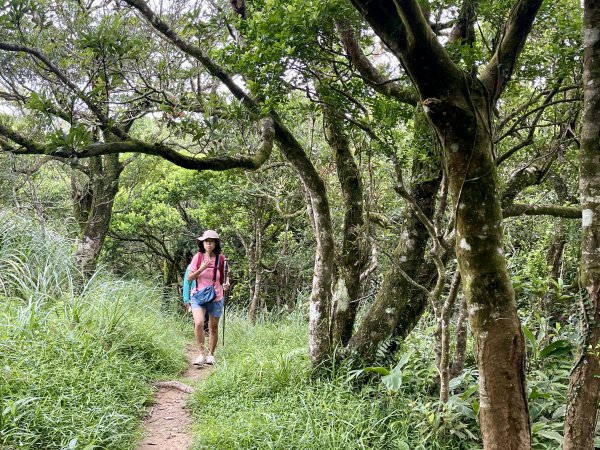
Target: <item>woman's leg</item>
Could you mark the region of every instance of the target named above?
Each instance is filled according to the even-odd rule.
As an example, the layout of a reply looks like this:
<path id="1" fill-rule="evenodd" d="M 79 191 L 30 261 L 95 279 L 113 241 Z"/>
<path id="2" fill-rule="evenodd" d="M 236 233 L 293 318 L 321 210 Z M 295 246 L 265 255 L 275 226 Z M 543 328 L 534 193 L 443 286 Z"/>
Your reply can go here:
<path id="1" fill-rule="evenodd" d="M 214 353 L 217 347 L 218 339 L 218 330 L 219 320 L 223 312 L 224 304 L 222 300 L 217 302 L 211 302 L 206 304 L 207 312 L 209 316 L 209 350 L 208 355 L 206 359 L 206 364 L 215 364 Z"/>
<path id="2" fill-rule="evenodd" d="M 218 333 L 219 317 L 215 317 L 209 314 L 209 355 L 214 355 L 218 340 Z"/>
<path id="3" fill-rule="evenodd" d="M 205 355 L 205 349 L 204 345 L 205 341 L 204 320 L 205 311 L 203 307 L 192 308 L 192 312 L 194 321 L 194 334 L 196 343 L 198 346 L 201 355 Z"/>

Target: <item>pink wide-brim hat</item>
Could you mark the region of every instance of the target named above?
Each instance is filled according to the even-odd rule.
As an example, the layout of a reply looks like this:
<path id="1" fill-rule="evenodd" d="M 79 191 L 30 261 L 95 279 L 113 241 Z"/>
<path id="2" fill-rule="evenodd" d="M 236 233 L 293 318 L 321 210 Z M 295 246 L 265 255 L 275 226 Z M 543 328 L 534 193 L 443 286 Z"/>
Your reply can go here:
<path id="1" fill-rule="evenodd" d="M 203 234 L 202 236 L 198 237 L 197 238 L 198 241 L 203 241 L 206 239 L 213 239 L 220 240 L 220 238 L 217 232 L 213 230 L 206 230 Z"/>

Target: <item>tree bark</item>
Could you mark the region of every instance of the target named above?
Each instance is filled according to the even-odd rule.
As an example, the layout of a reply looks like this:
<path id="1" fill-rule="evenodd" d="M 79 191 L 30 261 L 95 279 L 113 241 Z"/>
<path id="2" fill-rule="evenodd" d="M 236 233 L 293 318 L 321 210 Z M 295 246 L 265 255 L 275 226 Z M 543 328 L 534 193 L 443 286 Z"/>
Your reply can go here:
<path id="1" fill-rule="evenodd" d="M 78 220 L 81 231 L 81 237 L 76 252 L 76 259 L 85 276 L 91 275 L 95 269 L 102 246 L 109 229 L 114 201 L 119 187 L 119 178 L 123 168 L 119 161 L 119 155 L 108 155 L 90 158 L 88 167 L 89 175 L 89 183 L 83 188 L 77 188 L 74 179 L 72 179 L 72 196 L 75 214 Z"/>
<path id="2" fill-rule="evenodd" d="M 404 212 L 401 220 L 402 226 L 398 243 L 392 254 L 392 265 L 384 275 L 384 279 L 374 301 L 349 342 L 349 348 L 368 360 L 372 361 L 380 343 L 391 336 L 404 339 L 417 324 L 427 304 L 427 295 L 412 285 L 401 273 L 404 272 L 423 285 L 429 286 L 435 275 L 435 267 L 431 264 L 425 264 L 425 250 L 429 237 L 426 228 L 408 207 Z M 414 182 L 411 194 L 428 219 L 432 220 L 435 210 L 435 198 L 440 186 L 441 176 L 439 167 L 427 167 L 423 158 L 414 158 L 412 168 Z M 427 142 L 425 150 L 429 159 L 436 161 L 433 142 Z M 418 127 L 421 142 L 429 141 L 425 137 L 425 131 Z"/>
<path id="3" fill-rule="evenodd" d="M 392 264 L 384 278 L 375 300 L 369 309 L 349 343 L 349 348 L 357 352 L 368 360 L 372 360 L 380 343 L 391 336 L 403 338 L 410 333 L 420 318 L 427 304 L 427 295 L 417 289 L 402 275 L 402 271 L 426 285 L 430 283 L 422 280 L 432 280 L 436 269 L 432 265 L 424 264 L 424 253 L 429 237 L 426 229 L 416 216 L 407 210 L 402 221 L 404 226 L 397 245 L 392 254 Z M 418 183 L 413 189 L 413 194 L 421 208 L 429 217 L 433 217 L 435 194 L 439 186 L 440 177 Z"/>
<path id="4" fill-rule="evenodd" d="M 364 226 L 363 213 L 363 192 L 361 178 L 355 161 L 350 148 L 348 139 L 343 130 L 343 126 L 340 120 L 335 117 L 330 108 L 327 104 L 323 109 L 328 142 L 335 154 L 337 173 L 343 195 L 345 212 L 342 236 L 342 243 L 341 256 L 338 262 L 339 272 L 334 288 L 332 306 L 332 344 L 345 346 L 351 338 L 359 305 L 360 281 L 360 275 L 364 262 L 363 247 L 361 243 L 361 234 Z"/>
<path id="5" fill-rule="evenodd" d="M 262 277 L 262 269 L 261 265 L 262 251 L 262 235 L 263 231 L 262 202 L 262 198 L 255 198 L 254 234 L 251 253 L 252 255 L 251 270 L 254 274 L 254 284 L 253 286 L 251 300 L 248 313 L 248 317 L 251 323 L 255 323 L 256 313 L 258 307 L 260 292 Z"/>
<path id="6" fill-rule="evenodd" d="M 416 0 L 402 0 L 373 2 L 366 0 L 351 0 L 380 37 L 399 59 L 411 77 L 442 147 L 456 224 L 456 252 L 468 306 L 480 375 L 480 424 L 485 449 L 521 450 L 531 447 L 530 428 L 525 381 L 525 349 L 512 286 L 509 278 L 503 250 L 502 217 L 497 185 L 492 136 L 492 110 L 510 78 L 542 0 L 518 0 L 509 14 L 491 60 L 485 68 L 480 79 L 464 72 L 452 61 L 431 30 Z"/>
<path id="7" fill-rule="evenodd" d="M 424 101 L 429 110 L 429 115 L 444 148 L 451 194 L 456 216 L 456 252 L 468 305 L 471 327 L 475 340 L 475 347 L 480 373 L 480 421 L 485 449 L 522 449 L 530 447 L 530 430 L 525 383 L 525 359 L 524 342 L 516 309 L 514 294 L 508 274 L 503 249 L 502 218 L 496 179 L 496 166 L 493 158 L 489 109 L 487 93 L 477 81 L 465 85 L 463 92 L 471 92 L 470 99 L 458 97 L 449 101 L 431 98 Z"/>
<path id="8" fill-rule="evenodd" d="M 581 284 L 586 290 L 582 298 L 581 319 L 581 342 L 577 359 L 571 374 L 567 399 L 567 407 L 564 425 L 563 450 L 586 450 L 594 448 L 594 437 L 597 419 L 598 399 L 600 384 L 600 370 L 598 358 L 598 345 L 600 338 L 600 201 L 598 194 L 600 190 L 600 125 L 598 121 L 600 107 L 600 2 L 593 0 L 584 0 L 584 66 L 583 75 L 584 97 L 584 110 L 581 134 L 580 167 L 580 180 L 579 184 L 582 212 L 582 229 Z"/>
<path id="9" fill-rule="evenodd" d="M 462 372 L 464 368 L 466 353 L 468 314 L 466 300 L 464 296 L 460 303 L 455 334 L 455 345 L 450 372 L 450 379 L 457 377 Z"/>
<path id="10" fill-rule="evenodd" d="M 435 309 L 437 320 L 435 335 L 436 341 L 435 345 L 436 349 L 436 363 L 438 371 L 440 392 L 439 397 L 440 403 L 444 404 L 448 402 L 449 394 L 450 368 L 450 320 L 455 302 L 457 297 L 460 284 L 460 272 L 457 270 L 454 274 L 448 295 L 442 305 L 436 305 Z"/>

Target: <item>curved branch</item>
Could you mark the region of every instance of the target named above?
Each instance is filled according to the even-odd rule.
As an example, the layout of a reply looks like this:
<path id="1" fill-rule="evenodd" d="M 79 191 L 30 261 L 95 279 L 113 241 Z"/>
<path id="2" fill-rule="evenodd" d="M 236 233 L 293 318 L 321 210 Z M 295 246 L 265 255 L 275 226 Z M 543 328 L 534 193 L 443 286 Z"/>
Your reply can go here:
<path id="1" fill-rule="evenodd" d="M 391 81 L 384 76 L 369 60 L 364 53 L 354 32 L 350 25 L 336 20 L 335 24 L 343 46 L 351 62 L 369 85 L 378 92 L 384 95 L 394 98 L 400 102 L 414 106 L 418 103 L 418 99 L 414 92 L 410 89 L 404 89 L 397 83 Z"/>
<path id="2" fill-rule="evenodd" d="M 582 213 L 580 208 L 549 205 L 537 205 L 517 204 L 513 204 L 507 208 L 503 209 L 502 214 L 504 218 L 525 215 L 531 216 L 540 215 L 546 215 L 555 217 L 559 217 L 571 219 L 582 219 Z"/>
<path id="3" fill-rule="evenodd" d="M 98 119 L 105 128 L 110 130 L 113 134 L 121 139 L 127 139 L 128 135 L 120 128 L 110 123 L 109 119 L 95 103 L 82 91 L 56 66 L 44 55 L 37 49 L 17 44 L 0 41 L 0 50 L 15 52 L 25 53 L 29 54 L 44 64 L 54 75 L 83 101 Z"/>
<path id="4" fill-rule="evenodd" d="M 495 104 L 505 88 L 514 70 L 518 58 L 525 44 L 528 35 L 532 27 L 535 18 L 543 0 L 519 0 L 512 9 L 507 19 L 499 42 L 491 59 L 482 72 L 480 79 L 488 90 L 490 96 L 491 104 Z"/>
<path id="5" fill-rule="evenodd" d="M 383 1 L 361 0 L 351 0 L 356 8 L 372 27 L 375 32 L 402 63 L 419 92 L 421 98 L 437 97 L 445 95 L 444 86 L 455 85 L 463 80 L 463 72 L 451 59 L 438 40 L 424 16 L 420 6 L 417 0 L 387 0 Z"/>
<path id="6" fill-rule="evenodd" d="M 19 134 L 0 124 L 0 135 L 4 136 L 20 146 L 21 148 L 4 149 L 15 154 L 48 154 L 63 158 L 87 158 L 100 155 L 124 153 L 143 153 L 158 156 L 184 168 L 198 170 L 213 170 L 220 171 L 235 168 L 254 170 L 261 166 L 268 158 L 272 151 L 275 134 L 274 121 L 268 118 L 263 121 L 262 144 L 254 156 L 219 157 L 203 157 L 181 154 L 165 144 L 157 143 L 152 144 L 131 138 L 124 141 L 103 143 L 92 143 L 77 151 L 69 149 L 55 149 L 49 146 L 41 145 Z"/>
<path id="7" fill-rule="evenodd" d="M 235 83 L 229 74 L 209 57 L 198 47 L 190 44 L 183 39 L 165 22 L 154 13 L 143 0 L 123 0 L 128 4 L 138 10 L 155 29 L 180 50 L 186 54 L 198 60 L 212 76 L 214 76 L 220 80 L 238 100 L 244 104 L 248 109 L 256 114 L 260 113 L 260 108 L 256 101 L 249 96 L 240 86 Z"/>

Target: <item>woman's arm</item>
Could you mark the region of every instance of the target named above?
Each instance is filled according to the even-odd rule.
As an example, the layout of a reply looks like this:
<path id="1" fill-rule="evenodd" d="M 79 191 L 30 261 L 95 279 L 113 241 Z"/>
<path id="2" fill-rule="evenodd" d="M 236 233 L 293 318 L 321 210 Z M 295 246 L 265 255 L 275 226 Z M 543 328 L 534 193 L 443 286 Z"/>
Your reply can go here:
<path id="1" fill-rule="evenodd" d="M 210 263 L 210 259 L 204 259 L 204 255 L 200 253 L 198 253 L 193 259 L 189 267 L 190 267 L 190 271 L 187 277 L 189 281 L 196 279 L 199 275 L 201 273 L 208 267 Z M 193 267 L 194 263 L 198 264 L 198 259 L 202 257 L 202 263 L 198 266 L 197 270 L 193 271 L 192 272 L 191 267 Z"/>

